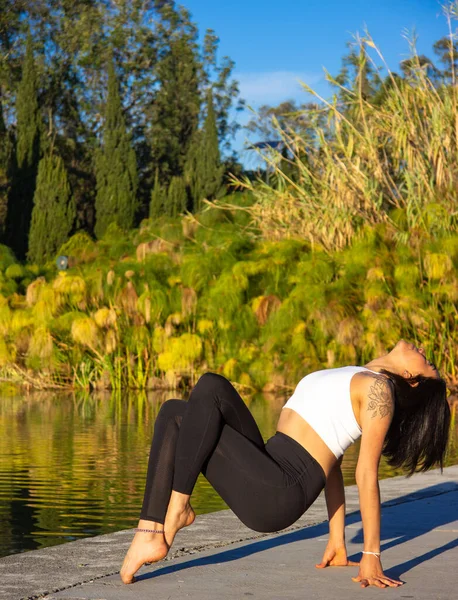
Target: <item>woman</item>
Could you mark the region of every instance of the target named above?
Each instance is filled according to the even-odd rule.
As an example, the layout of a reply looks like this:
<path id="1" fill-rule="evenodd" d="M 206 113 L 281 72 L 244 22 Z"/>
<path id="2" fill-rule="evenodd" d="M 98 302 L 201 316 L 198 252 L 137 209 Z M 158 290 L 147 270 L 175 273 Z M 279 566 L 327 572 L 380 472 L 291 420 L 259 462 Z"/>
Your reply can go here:
<path id="1" fill-rule="evenodd" d="M 364 535 L 364 548 L 356 581 L 362 586 L 395 587 L 402 583 L 383 574 L 380 556 L 380 499 L 377 474 L 381 454 L 387 457 L 390 465 L 407 469 L 409 475 L 442 464 L 447 445 L 451 410 L 446 399 L 446 387 L 435 366 L 426 359 L 424 350 L 401 339 L 391 352 L 362 366 L 352 366 L 318 371 L 303 378 L 282 410 L 275 435 L 265 444 L 253 417 L 237 392 L 226 378 L 210 373 L 201 376 L 188 401 L 170 400 L 164 403 L 157 417 L 149 460 L 145 494 L 138 527 L 120 573 L 123 583 L 133 583 L 136 571 L 146 562 L 155 562 L 165 557 L 178 530 L 193 523 L 195 516 L 189 501 L 198 475 L 201 471 L 242 522 L 256 531 L 273 532 L 289 527 L 305 512 L 324 487 L 329 518 L 330 536 L 322 561 L 317 567 L 358 564 L 347 560 L 344 532 L 345 503 L 341 464 L 344 450 L 362 435 L 356 473 Z"/>

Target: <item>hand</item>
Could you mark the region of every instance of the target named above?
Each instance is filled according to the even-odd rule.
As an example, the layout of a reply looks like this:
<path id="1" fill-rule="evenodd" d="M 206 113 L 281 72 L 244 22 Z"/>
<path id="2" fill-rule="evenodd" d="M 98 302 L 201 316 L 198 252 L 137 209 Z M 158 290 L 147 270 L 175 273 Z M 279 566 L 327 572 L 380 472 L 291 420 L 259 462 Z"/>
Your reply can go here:
<path id="1" fill-rule="evenodd" d="M 403 582 L 389 578 L 383 572 L 380 558 L 373 555 L 363 555 L 362 560 L 361 558 L 359 573 L 357 577 L 352 577 L 353 582 L 360 582 L 363 588 L 373 585 L 374 586 L 384 588 L 388 586 L 391 587 L 397 587 L 403 584 Z"/>
<path id="2" fill-rule="evenodd" d="M 347 558 L 347 554 L 346 547 L 344 542 L 335 543 L 330 540 L 327 545 L 321 563 L 314 565 L 318 568 L 324 568 L 328 566 L 356 566 L 360 564 L 357 562 L 349 561 Z"/>

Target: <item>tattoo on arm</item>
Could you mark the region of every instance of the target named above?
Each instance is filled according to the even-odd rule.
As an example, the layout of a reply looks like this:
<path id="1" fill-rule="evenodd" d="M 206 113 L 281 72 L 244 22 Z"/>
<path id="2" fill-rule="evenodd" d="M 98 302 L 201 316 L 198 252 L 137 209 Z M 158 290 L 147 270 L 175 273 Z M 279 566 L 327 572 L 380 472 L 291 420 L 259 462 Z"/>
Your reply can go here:
<path id="1" fill-rule="evenodd" d="M 391 414 L 393 408 L 392 405 L 392 400 L 391 387 L 386 378 L 382 376 L 383 377 L 376 377 L 375 376 L 368 395 L 369 401 L 367 409 L 368 411 L 372 411 L 372 418 L 376 418 L 378 414 L 382 418 Z"/>

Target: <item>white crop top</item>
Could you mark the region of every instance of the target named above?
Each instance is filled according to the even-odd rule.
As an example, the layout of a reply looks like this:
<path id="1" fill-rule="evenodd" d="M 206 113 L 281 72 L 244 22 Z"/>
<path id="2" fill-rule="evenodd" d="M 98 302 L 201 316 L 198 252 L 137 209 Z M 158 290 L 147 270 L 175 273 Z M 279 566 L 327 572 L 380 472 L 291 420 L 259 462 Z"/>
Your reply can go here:
<path id="1" fill-rule="evenodd" d="M 309 374 L 299 381 L 293 394 L 283 407 L 292 409 L 305 419 L 326 444 L 337 458 L 343 455 L 344 451 L 361 436 L 362 431 L 357 422 L 352 407 L 350 393 L 350 384 L 352 376 L 356 373 L 364 370 L 374 372 L 362 366 L 347 366 L 345 367 L 320 370 Z"/>

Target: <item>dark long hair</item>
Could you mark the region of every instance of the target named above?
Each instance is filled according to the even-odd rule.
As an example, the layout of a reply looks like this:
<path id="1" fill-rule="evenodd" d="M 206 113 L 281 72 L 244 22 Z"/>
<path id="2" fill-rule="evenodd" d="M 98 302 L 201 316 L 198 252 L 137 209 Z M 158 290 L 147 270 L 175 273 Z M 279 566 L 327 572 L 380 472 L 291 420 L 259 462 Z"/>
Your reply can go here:
<path id="1" fill-rule="evenodd" d="M 388 464 L 394 467 L 401 467 L 408 471 L 407 476 L 410 477 L 415 472 L 423 472 L 439 464 L 442 474 L 444 456 L 447 449 L 450 426 L 451 413 L 446 394 L 446 382 L 442 379 L 419 375 L 408 380 L 399 375 L 381 368 L 380 372 L 388 376 L 395 386 L 395 408 L 392 422 L 386 436 L 382 453 L 388 460 Z M 415 388 L 409 382 L 413 383 L 419 382 Z"/>

